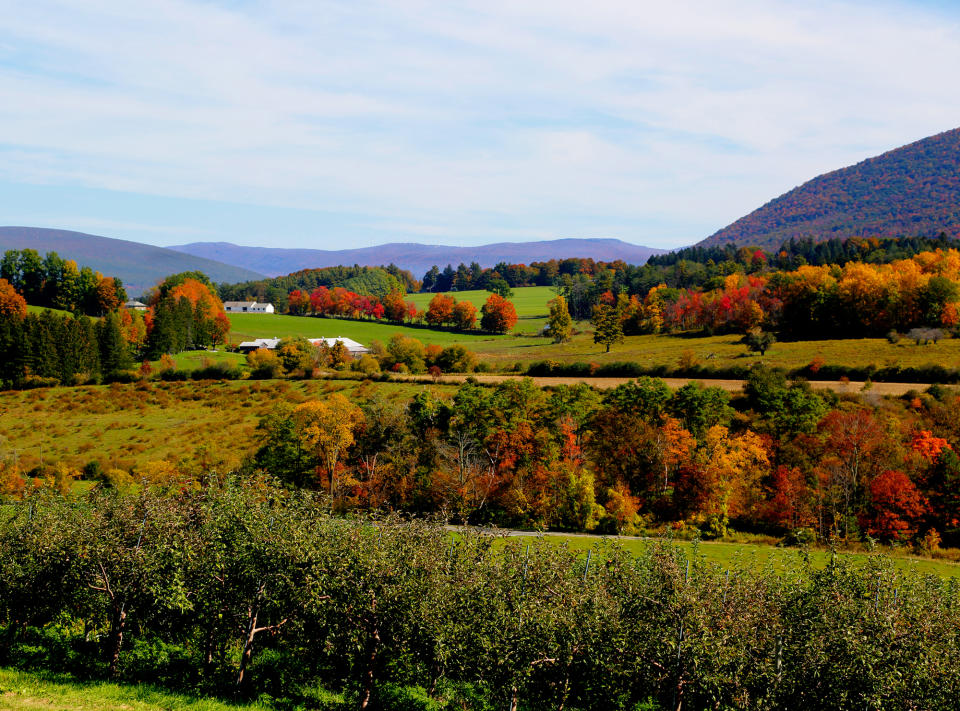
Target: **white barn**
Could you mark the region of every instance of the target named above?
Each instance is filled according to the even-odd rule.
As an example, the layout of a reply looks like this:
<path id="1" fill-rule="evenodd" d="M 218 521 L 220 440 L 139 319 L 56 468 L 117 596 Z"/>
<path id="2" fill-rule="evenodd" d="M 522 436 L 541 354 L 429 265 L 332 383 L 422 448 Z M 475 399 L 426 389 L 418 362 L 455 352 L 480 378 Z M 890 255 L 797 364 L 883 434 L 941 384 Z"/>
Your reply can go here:
<path id="1" fill-rule="evenodd" d="M 263 349 L 272 350 L 276 349 L 281 339 L 279 338 L 260 338 L 252 341 L 242 342 L 237 346 L 238 350 L 245 353 L 257 350 L 263 348 Z"/>
<path id="2" fill-rule="evenodd" d="M 268 303 L 260 303 L 253 301 L 248 302 L 232 301 L 223 302 L 225 311 L 229 313 L 265 313 L 272 314 L 275 312 L 273 304 Z"/>
<path id="3" fill-rule="evenodd" d="M 352 358 L 358 358 L 364 354 L 369 353 L 370 349 L 363 345 L 351 339 L 344 337 L 335 337 L 331 338 L 318 338 L 306 339 L 314 346 L 318 346 L 322 343 L 326 343 L 327 347 L 333 347 L 336 342 L 341 342 L 346 348 Z M 252 341 L 241 342 L 237 347 L 240 352 L 246 353 L 260 349 L 275 350 L 282 339 L 278 338 L 260 338 Z"/>
<path id="4" fill-rule="evenodd" d="M 327 346 L 332 348 L 337 341 L 341 342 L 346 348 L 351 357 L 358 358 L 364 354 L 370 353 L 370 349 L 363 345 L 351 339 L 344 337 L 333 337 L 331 338 L 322 338 L 308 339 L 310 343 L 315 346 L 319 346 L 321 342 L 325 342 Z"/>

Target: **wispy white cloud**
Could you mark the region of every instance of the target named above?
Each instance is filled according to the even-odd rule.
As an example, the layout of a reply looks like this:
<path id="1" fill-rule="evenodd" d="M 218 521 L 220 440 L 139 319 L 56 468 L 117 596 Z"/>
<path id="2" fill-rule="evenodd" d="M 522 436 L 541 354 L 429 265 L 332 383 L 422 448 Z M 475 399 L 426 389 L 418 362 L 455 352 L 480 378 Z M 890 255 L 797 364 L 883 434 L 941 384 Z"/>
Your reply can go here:
<path id="1" fill-rule="evenodd" d="M 672 3 L 562 0 L 548 2 L 377 0 L 219 3 L 181 0 L 133 3 L 116 0 L 36 0 L 0 8 L 1 179 L 354 214 L 356 239 L 364 240 L 364 224 L 401 225 L 419 235 L 473 238 L 477 234 L 613 236 L 662 245 L 694 241 L 811 176 L 953 126 L 960 114 L 960 96 L 950 90 L 960 58 L 958 18 L 920 4 L 898 3 L 678 0 Z"/>

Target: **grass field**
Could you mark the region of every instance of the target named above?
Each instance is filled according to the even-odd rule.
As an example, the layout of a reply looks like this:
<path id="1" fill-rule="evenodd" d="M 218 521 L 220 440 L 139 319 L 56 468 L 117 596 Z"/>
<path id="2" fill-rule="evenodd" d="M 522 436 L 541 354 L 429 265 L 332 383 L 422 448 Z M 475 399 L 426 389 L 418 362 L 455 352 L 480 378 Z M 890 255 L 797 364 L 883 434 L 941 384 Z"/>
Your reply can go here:
<path id="1" fill-rule="evenodd" d="M 471 348 L 484 341 L 497 342 L 511 337 L 477 333 L 463 333 L 367 321 L 357 321 L 340 319 L 262 314 L 230 314 L 231 327 L 230 340 L 235 342 L 272 337 L 303 337 L 308 338 L 331 337 L 346 337 L 368 346 L 374 339 L 386 343 L 394 333 L 399 333 L 416 338 L 427 344 L 435 343 L 442 345 L 461 343 Z"/>
<path id="2" fill-rule="evenodd" d="M 39 314 L 45 311 L 49 310 L 58 315 L 70 315 L 70 312 L 64 310 L 54 309 L 47 307 L 42 307 L 38 306 L 28 305 L 27 307 L 28 313 L 32 313 Z"/>
<path id="3" fill-rule="evenodd" d="M 348 394 L 361 387 L 368 393 L 376 389 L 385 397 L 405 401 L 424 386 L 441 391 L 455 387 L 401 383 L 379 383 L 365 386 L 359 381 L 276 381 L 216 381 L 128 384 L 0 392 L 0 459 L 8 460 L 16 456 L 23 469 L 31 469 L 43 459 L 46 464 L 63 461 L 78 469 L 91 460 L 97 460 L 106 468 L 120 468 L 128 471 L 152 461 L 186 458 L 213 464 L 222 470 L 236 465 L 257 447 L 256 424 L 281 401 L 296 403 L 336 391 Z"/>
<path id="4" fill-rule="evenodd" d="M 918 346 L 904 340 L 892 345 L 885 339 L 856 339 L 790 342 L 776 343 L 761 359 L 756 353 L 749 353 L 736 334 L 718 336 L 660 335 L 627 336 L 622 344 L 614 345 L 608 354 L 603 347 L 592 342 L 592 333 L 585 331 L 575 336 L 571 342 L 557 345 L 544 338 L 515 336 L 492 342 L 484 342 L 471 346 L 483 357 L 497 363 L 528 362 L 538 360 L 553 360 L 563 363 L 628 361 L 651 367 L 663 365 L 675 368 L 688 350 L 700 364 L 710 367 L 748 365 L 761 360 L 769 365 L 790 369 L 804 367 L 819 356 L 830 365 L 862 366 L 873 364 L 882 367 L 897 365 L 906 366 L 920 366 L 938 364 L 948 368 L 960 368 L 960 339 L 946 339 L 936 345 Z M 580 323 L 577 328 L 588 329 L 590 324 Z"/>
<path id="5" fill-rule="evenodd" d="M 80 682 L 66 675 L 31 673 L 8 669 L 0 669 L 0 709 L 23 711 L 41 709 L 48 711 L 102 711 L 122 709 L 126 711 L 169 711 L 174 709 L 188 711 L 254 711 L 271 708 L 258 704 L 234 705 L 211 699 L 197 698 L 163 691 L 147 685 L 122 685 L 104 682 Z"/>
<path id="6" fill-rule="evenodd" d="M 449 345 L 455 343 L 462 343 L 475 349 L 477 343 L 485 343 L 493 350 L 498 350 L 501 343 L 512 340 L 513 336 L 496 336 L 480 333 L 464 333 L 375 322 L 262 314 L 230 314 L 231 328 L 230 339 L 235 342 L 266 337 L 301 336 L 311 338 L 345 336 L 366 345 L 375 339 L 385 343 L 393 334 L 398 333 L 417 338 L 427 344 Z M 546 302 L 554 296 L 550 287 L 528 287 L 515 289 L 515 295 L 511 300 L 517 309 L 519 320 L 514 333 L 535 334 L 546 324 L 547 309 Z M 481 308 L 491 292 L 475 290 L 452 293 L 459 300 L 467 300 Z M 421 309 L 426 309 L 433 294 L 413 294 L 406 297 Z"/>
<path id="7" fill-rule="evenodd" d="M 548 314 L 547 302 L 556 295 L 553 287 L 539 286 L 537 287 L 524 287 L 513 289 L 514 295 L 509 299 L 515 306 L 519 319 L 515 332 L 537 332 L 545 325 Z M 474 304 L 479 310 L 492 293 L 484 290 L 470 290 L 461 292 L 446 292 L 453 296 L 457 301 L 468 301 Z M 429 293 L 410 294 L 406 299 L 416 304 L 419 309 L 426 310 L 430 301 L 435 294 Z"/>
<path id="8" fill-rule="evenodd" d="M 707 561 L 729 569 L 748 569 L 753 570 L 768 567 L 779 570 L 787 570 L 804 564 L 802 551 L 795 548 L 782 548 L 767 544 L 758 544 L 718 541 L 702 541 L 697 544 L 697 553 Z M 894 554 L 884 551 L 897 568 L 923 574 L 931 574 L 946 578 L 960 576 L 960 564 L 948 561 Z M 597 544 L 598 536 L 550 534 L 548 538 L 575 551 L 585 551 Z M 630 552 L 639 553 L 655 543 L 651 539 L 621 537 L 616 541 Z M 829 563 L 832 554 L 826 550 L 810 550 L 810 564 L 821 569 Z M 691 541 L 675 541 L 676 545 L 689 555 L 693 553 L 694 545 Z M 865 561 L 870 554 L 864 553 L 840 553 L 859 562 Z"/>
<path id="9" fill-rule="evenodd" d="M 185 351 L 171 356 L 178 370 L 193 370 L 212 364 L 226 363 L 230 365 L 246 367 L 246 358 L 244 354 L 229 352 L 221 350 L 213 351 L 201 350 Z M 152 365 L 156 366 L 160 361 L 153 361 Z"/>

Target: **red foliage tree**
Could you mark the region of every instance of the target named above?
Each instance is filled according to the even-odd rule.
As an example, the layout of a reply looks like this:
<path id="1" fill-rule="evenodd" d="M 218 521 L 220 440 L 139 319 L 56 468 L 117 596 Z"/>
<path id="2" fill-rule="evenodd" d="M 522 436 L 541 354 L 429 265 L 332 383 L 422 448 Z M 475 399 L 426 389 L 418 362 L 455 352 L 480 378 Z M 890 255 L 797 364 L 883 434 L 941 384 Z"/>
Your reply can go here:
<path id="1" fill-rule="evenodd" d="M 298 289 L 290 292 L 288 299 L 288 313 L 292 315 L 304 315 L 310 307 L 311 303 L 310 295 Z"/>
<path id="2" fill-rule="evenodd" d="M 929 502 L 917 489 L 913 482 L 902 472 L 894 470 L 886 470 L 872 480 L 869 487 L 872 505 L 861 521 L 869 534 L 887 540 L 908 540 L 916 534 L 918 525 L 923 516 L 929 511 Z"/>
<path id="3" fill-rule="evenodd" d="M 447 294 L 436 294 L 430 301 L 425 317 L 428 324 L 432 326 L 441 326 L 453 321 L 453 314 L 455 303 L 456 303 L 453 297 Z"/>
<path id="4" fill-rule="evenodd" d="M 510 331 L 515 325 L 518 319 L 514 305 L 509 301 L 496 294 L 491 294 L 482 308 L 481 328 L 494 333 L 504 334 Z"/>

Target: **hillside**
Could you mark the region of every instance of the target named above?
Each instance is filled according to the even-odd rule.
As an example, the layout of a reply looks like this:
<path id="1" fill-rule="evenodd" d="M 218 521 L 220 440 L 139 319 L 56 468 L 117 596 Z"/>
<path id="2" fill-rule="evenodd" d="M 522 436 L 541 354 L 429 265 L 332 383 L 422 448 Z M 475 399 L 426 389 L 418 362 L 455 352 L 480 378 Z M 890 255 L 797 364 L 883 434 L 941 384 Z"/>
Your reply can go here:
<path id="1" fill-rule="evenodd" d="M 180 252 L 239 266 L 273 276 L 283 275 L 304 269 L 341 265 L 384 265 L 392 263 L 420 278 L 431 266 L 477 262 L 483 267 L 491 267 L 499 262 L 520 263 L 577 257 L 608 261 L 620 259 L 632 264 L 643 264 L 652 254 L 663 254 L 664 250 L 630 244 L 616 239 L 558 239 L 538 242 L 492 244 L 473 247 L 462 247 L 408 243 L 393 243 L 372 247 L 342 250 L 297 249 L 246 247 L 224 242 L 201 242 L 169 247 Z"/>
<path id="2" fill-rule="evenodd" d="M 12 249 L 34 249 L 42 255 L 49 251 L 56 251 L 62 258 L 75 260 L 79 266 L 87 266 L 106 275 L 120 277 L 131 296 L 136 296 L 168 275 L 184 271 L 199 270 L 206 274 L 215 282 L 234 282 L 261 279 L 263 275 L 254 271 L 160 247 L 66 230 L 26 227 L 0 227 L 0 253 Z"/>
<path id="3" fill-rule="evenodd" d="M 944 232 L 953 237 L 960 236 L 960 129 L 954 129 L 896 149 L 854 165 L 819 176 L 773 200 L 702 241 L 702 246 L 721 245 L 730 242 L 742 246 L 757 246 L 775 249 L 787 239 L 810 237 L 818 241 L 855 236 L 932 236 Z"/>

